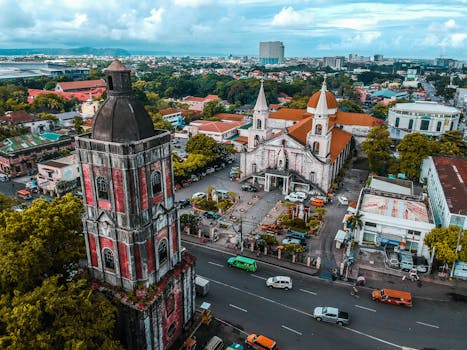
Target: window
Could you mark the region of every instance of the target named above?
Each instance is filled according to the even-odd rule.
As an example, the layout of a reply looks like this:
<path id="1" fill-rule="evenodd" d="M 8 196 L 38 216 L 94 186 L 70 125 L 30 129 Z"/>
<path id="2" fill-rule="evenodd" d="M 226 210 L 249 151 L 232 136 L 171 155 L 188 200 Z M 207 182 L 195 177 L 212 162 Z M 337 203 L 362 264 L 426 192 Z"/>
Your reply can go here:
<path id="1" fill-rule="evenodd" d="M 399 127 L 400 119 L 398 116 L 395 121 L 395 126 L 396 128 Z"/>
<path id="2" fill-rule="evenodd" d="M 177 328 L 175 323 L 172 323 L 169 328 L 167 332 L 168 337 L 172 337 L 174 335 Z"/>
<path id="3" fill-rule="evenodd" d="M 104 262 L 105 268 L 110 269 L 115 269 L 114 258 L 113 253 L 110 249 L 106 248 L 105 250 L 104 248 Z"/>
<path id="4" fill-rule="evenodd" d="M 319 153 L 319 150 L 320 146 L 319 142 L 314 142 L 313 145 L 313 153 Z"/>
<path id="5" fill-rule="evenodd" d="M 259 118 L 257 121 L 257 129 L 261 129 L 262 125 L 261 121 Z"/>
<path id="6" fill-rule="evenodd" d="M 260 140 L 259 135 L 256 135 L 254 139 L 254 146 L 256 147 L 260 142 Z"/>
<path id="7" fill-rule="evenodd" d="M 428 120 L 422 120 L 420 126 L 420 130 L 425 130 L 425 131 L 429 129 L 429 125 L 430 121 Z"/>
<path id="8" fill-rule="evenodd" d="M 108 76 L 108 82 L 109 90 L 113 90 L 113 81 L 111 76 Z"/>
<path id="9" fill-rule="evenodd" d="M 440 132 L 439 131 L 441 130 L 442 122 L 440 121 L 438 121 L 436 131 Z"/>
<path id="10" fill-rule="evenodd" d="M 413 126 L 413 119 L 410 119 L 409 122 L 408 129 L 411 130 L 412 130 Z"/>
<path id="11" fill-rule="evenodd" d="M 100 176 L 98 176 L 96 180 L 98 196 L 98 198 L 108 200 L 108 189 L 107 182 L 104 177 Z"/>
<path id="12" fill-rule="evenodd" d="M 173 312 L 175 308 L 175 298 L 174 296 L 172 283 L 169 282 L 166 287 L 165 293 L 164 294 L 165 298 L 166 314 L 168 318 Z"/>
<path id="13" fill-rule="evenodd" d="M 167 241 L 168 240 L 164 239 L 159 242 L 158 250 L 159 258 L 159 264 L 162 264 L 166 262 L 168 258 L 168 252 Z"/>
<path id="14" fill-rule="evenodd" d="M 376 224 L 376 223 L 369 222 L 365 222 L 365 226 L 374 227 L 378 226 Z"/>
<path id="15" fill-rule="evenodd" d="M 157 195 L 158 193 L 162 191 L 161 173 L 158 171 L 154 171 L 151 176 L 151 180 L 152 192 L 153 196 Z"/>
<path id="16" fill-rule="evenodd" d="M 412 230 L 408 230 L 408 234 L 411 235 L 420 236 L 421 232 Z"/>
<path id="17" fill-rule="evenodd" d="M 321 124 L 317 124 L 315 128 L 315 134 L 317 135 L 321 135 L 322 133 L 322 126 Z"/>

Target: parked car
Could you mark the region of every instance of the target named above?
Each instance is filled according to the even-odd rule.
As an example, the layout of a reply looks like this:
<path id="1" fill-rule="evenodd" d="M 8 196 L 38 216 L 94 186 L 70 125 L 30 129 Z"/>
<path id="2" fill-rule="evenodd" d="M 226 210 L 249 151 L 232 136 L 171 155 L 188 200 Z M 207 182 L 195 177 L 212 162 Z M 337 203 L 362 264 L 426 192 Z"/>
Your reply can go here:
<path id="1" fill-rule="evenodd" d="M 424 273 L 428 272 L 428 262 L 426 258 L 422 256 L 414 256 L 413 259 L 414 268 L 418 271 L 416 272 Z"/>
<path id="2" fill-rule="evenodd" d="M 209 290 L 210 281 L 207 279 L 200 276 L 196 276 L 195 279 L 195 286 L 196 294 L 200 296 L 205 296 L 208 294 Z"/>
<path id="3" fill-rule="evenodd" d="M 283 232 L 283 227 L 277 224 L 273 223 L 274 224 L 265 224 L 261 225 L 261 229 L 265 231 L 270 232 L 277 234 L 282 234 Z"/>
<path id="4" fill-rule="evenodd" d="M 7 175 L 2 173 L 0 173 L 0 182 L 8 182 L 10 179 L 11 178 Z"/>
<path id="5" fill-rule="evenodd" d="M 319 198 L 314 198 L 310 203 L 310 205 L 318 207 L 323 207 L 325 205 L 325 201 L 323 199 Z"/>
<path id="6" fill-rule="evenodd" d="M 413 269 L 413 260 L 412 255 L 410 252 L 406 251 L 402 251 L 399 253 L 400 267 L 403 271 L 409 271 Z"/>
<path id="7" fill-rule="evenodd" d="M 286 236 L 287 238 L 304 239 L 311 238 L 311 235 L 308 233 L 301 232 L 290 230 L 289 229 Z"/>
<path id="8" fill-rule="evenodd" d="M 255 192 L 259 191 L 258 190 L 256 187 L 250 184 L 244 184 L 246 185 L 242 185 L 241 188 L 242 191 Z"/>
<path id="9" fill-rule="evenodd" d="M 287 290 L 292 289 L 292 280 L 290 277 L 286 276 L 273 276 L 275 277 L 271 277 L 266 280 L 266 286 L 272 288 L 276 288 L 283 289 Z"/>
<path id="10" fill-rule="evenodd" d="M 221 218 L 221 215 L 218 214 L 212 211 L 207 211 L 209 212 L 202 213 L 204 214 L 202 215 L 208 219 L 210 219 L 217 220 Z"/>
<path id="11" fill-rule="evenodd" d="M 178 207 L 180 208 L 184 208 L 192 205 L 191 204 L 191 203 L 189 199 L 185 199 L 178 202 Z"/>
<path id="12" fill-rule="evenodd" d="M 267 337 L 262 335 L 250 334 L 245 341 L 248 347 L 258 350 L 278 350 L 278 348 L 277 343 L 273 340 Z"/>
<path id="13" fill-rule="evenodd" d="M 304 240 L 293 238 L 286 238 L 281 241 L 282 245 L 293 244 L 299 244 L 303 246 L 306 246 L 306 242 Z"/>
<path id="14" fill-rule="evenodd" d="M 341 311 L 334 307 L 316 307 L 313 313 L 313 317 L 318 321 L 323 321 L 333 323 L 340 325 L 348 325 L 350 320 L 349 321 L 349 316 L 348 312 Z"/>
<path id="15" fill-rule="evenodd" d="M 349 203 L 348 198 L 343 196 L 338 196 L 337 198 L 340 204 L 344 205 L 348 205 Z"/>
<path id="16" fill-rule="evenodd" d="M 205 192 L 197 192 L 192 195 L 192 199 L 205 199 L 207 196 Z"/>
<path id="17" fill-rule="evenodd" d="M 222 339 L 217 336 L 213 336 L 204 347 L 203 350 L 220 350 L 224 349 L 224 345 Z"/>
<path id="18" fill-rule="evenodd" d="M 296 196 L 304 200 L 306 200 L 308 196 L 305 192 L 297 191 L 292 193 L 295 193 Z"/>
<path id="19" fill-rule="evenodd" d="M 303 202 L 304 199 L 297 195 L 296 193 L 292 192 L 288 195 L 286 195 L 284 199 L 287 201 L 294 202 L 292 203 L 301 202 L 299 203 Z"/>
<path id="20" fill-rule="evenodd" d="M 371 295 L 372 300 L 380 302 L 385 303 L 396 305 L 402 305 L 408 307 L 412 307 L 412 298 L 411 293 L 407 292 L 389 289 L 383 289 L 379 290 L 374 290 Z"/>
<path id="21" fill-rule="evenodd" d="M 391 252 L 390 254 L 389 252 L 388 263 L 391 268 L 399 268 L 399 261 L 397 253 L 393 252 Z"/>

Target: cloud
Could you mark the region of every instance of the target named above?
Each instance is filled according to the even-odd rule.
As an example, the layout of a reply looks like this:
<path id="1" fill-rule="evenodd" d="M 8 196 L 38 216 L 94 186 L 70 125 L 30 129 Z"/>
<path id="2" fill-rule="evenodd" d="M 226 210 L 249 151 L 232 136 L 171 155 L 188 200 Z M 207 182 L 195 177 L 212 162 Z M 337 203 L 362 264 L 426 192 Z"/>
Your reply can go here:
<path id="1" fill-rule="evenodd" d="M 279 13 L 275 15 L 271 23 L 274 26 L 283 26 L 281 27 L 290 26 L 305 26 L 311 24 L 313 21 L 313 15 L 305 11 L 296 11 L 291 7 L 284 7 Z"/>
<path id="2" fill-rule="evenodd" d="M 176 6 L 185 7 L 196 7 L 207 6 L 212 4 L 212 1 L 210 0 L 173 0 L 173 4 Z"/>
<path id="3" fill-rule="evenodd" d="M 457 25 L 455 20 L 454 19 L 450 19 L 444 23 L 445 28 L 450 29 L 452 29 L 456 28 Z"/>

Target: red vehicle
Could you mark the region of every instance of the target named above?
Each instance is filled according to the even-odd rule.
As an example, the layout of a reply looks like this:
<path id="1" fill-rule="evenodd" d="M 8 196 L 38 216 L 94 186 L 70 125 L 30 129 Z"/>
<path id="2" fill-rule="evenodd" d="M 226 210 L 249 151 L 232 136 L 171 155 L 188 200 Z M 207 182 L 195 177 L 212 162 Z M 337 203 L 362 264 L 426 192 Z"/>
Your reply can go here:
<path id="1" fill-rule="evenodd" d="M 282 234 L 283 232 L 283 228 L 281 225 L 275 224 L 263 224 L 262 226 L 261 224 L 261 229 L 265 231 L 269 231 L 278 234 Z"/>
<path id="2" fill-rule="evenodd" d="M 408 307 L 412 307 L 412 297 L 410 292 L 406 292 L 402 291 L 387 289 L 383 289 L 379 290 L 374 290 L 371 296 L 374 301 L 376 301 L 396 305 L 400 305 Z"/>

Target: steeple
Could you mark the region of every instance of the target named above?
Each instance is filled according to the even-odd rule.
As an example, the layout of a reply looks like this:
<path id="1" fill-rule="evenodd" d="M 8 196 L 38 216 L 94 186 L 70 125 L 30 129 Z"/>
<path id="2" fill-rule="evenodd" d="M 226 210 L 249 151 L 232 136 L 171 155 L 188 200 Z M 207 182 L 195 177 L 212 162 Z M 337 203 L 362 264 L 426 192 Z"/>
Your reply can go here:
<path id="1" fill-rule="evenodd" d="M 261 84 L 260 89 L 256 103 L 254 109 L 255 113 L 256 111 L 260 112 L 263 111 L 267 111 L 269 110 L 264 91 L 263 83 L 264 81 L 265 80 L 261 79 Z"/>
<path id="2" fill-rule="evenodd" d="M 323 79 L 322 87 L 320 93 L 320 97 L 317 105 L 315 114 L 320 115 L 328 115 L 327 97 L 326 94 L 327 90 L 326 81 L 326 76 L 324 76 L 324 81 Z"/>

